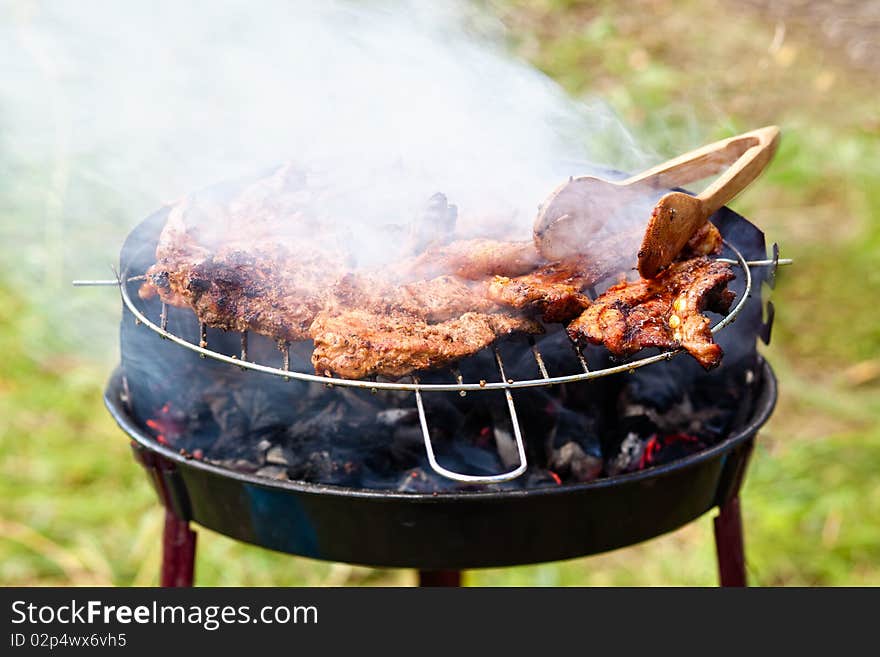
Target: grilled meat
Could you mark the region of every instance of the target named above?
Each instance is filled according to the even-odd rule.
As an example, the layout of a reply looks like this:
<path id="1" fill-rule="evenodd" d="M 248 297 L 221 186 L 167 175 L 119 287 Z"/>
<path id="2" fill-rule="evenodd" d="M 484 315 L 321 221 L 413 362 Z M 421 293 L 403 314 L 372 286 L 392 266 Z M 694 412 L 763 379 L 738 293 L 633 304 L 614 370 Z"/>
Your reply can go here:
<path id="1" fill-rule="evenodd" d="M 162 300 L 171 305 L 192 307 L 200 321 L 212 327 L 236 331 L 250 330 L 280 339 L 294 341 L 306 339 L 308 329 L 316 313 L 323 307 L 325 292 L 342 272 L 341 264 L 322 252 L 288 240 L 257 240 L 245 243 L 232 242 L 215 250 L 203 246 L 170 217 L 157 248 L 157 262 L 147 272 L 147 281 L 140 291 L 142 298 L 158 292 Z"/>
<path id="2" fill-rule="evenodd" d="M 393 268 L 393 272 L 402 279 L 407 280 L 429 279 L 444 274 L 452 274 L 466 279 L 477 280 L 493 275 L 510 276 L 519 276 L 532 270 L 544 261 L 531 241 L 516 242 L 485 239 L 455 240 L 448 244 L 431 247 L 421 254 L 400 263 Z"/>
<path id="3" fill-rule="evenodd" d="M 201 321 L 214 328 L 239 331 L 250 330 L 279 339 L 294 341 L 308 339 L 308 329 L 318 312 L 326 308 L 363 308 L 378 312 L 404 312 L 428 321 L 442 321 L 469 312 L 491 312 L 498 306 L 486 296 L 487 277 L 495 273 L 515 273 L 529 270 L 539 257 L 531 244 L 485 240 L 465 240 L 433 248 L 394 267 L 389 274 L 346 274 L 344 255 L 334 251 L 326 238 L 319 242 L 320 229 L 311 230 L 295 207 L 277 207 L 277 201 L 267 202 L 284 182 L 281 178 L 286 168 L 264 183 L 256 184 L 228 205 L 218 206 L 186 199 L 171 210 L 157 247 L 157 261 L 147 272 L 147 280 L 139 292 L 143 299 L 158 294 L 166 304 L 193 308 Z M 270 204 L 270 210 L 261 207 L 262 201 Z"/>
<path id="4" fill-rule="evenodd" d="M 282 340 L 295 341 L 308 339 L 308 330 L 315 316 L 325 305 L 326 291 L 341 270 L 333 268 L 321 253 L 295 251 L 283 244 L 249 245 L 247 250 L 224 248 L 206 260 L 188 269 L 179 268 L 174 274 L 183 279 L 184 287 L 180 294 L 190 303 L 200 320 L 209 326 L 226 330 L 239 331 L 249 330 Z"/>
<path id="5" fill-rule="evenodd" d="M 566 322 L 581 314 L 590 303 L 588 298 L 581 291 L 596 282 L 579 263 L 554 263 L 542 267 L 530 273 L 513 278 L 502 276 L 495 276 L 488 287 L 488 294 L 491 299 L 518 310 L 525 310 L 540 314 L 545 322 Z"/>
<path id="6" fill-rule="evenodd" d="M 307 220 L 302 210 L 310 191 L 297 188 L 303 184 L 303 174 L 285 165 L 268 178 L 261 179 L 228 203 L 222 204 L 199 198 L 186 198 L 171 209 L 157 245 L 156 262 L 146 273 L 148 278 L 138 293 L 144 299 L 158 294 L 163 301 L 171 305 L 193 308 L 202 323 L 221 329 L 240 331 L 249 330 L 280 339 L 293 341 L 307 339 L 307 331 L 317 312 L 323 307 L 326 291 L 344 272 L 344 255 L 333 249 L 333 236 L 324 236 L 315 223 Z"/>
<path id="7" fill-rule="evenodd" d="M 710 222 L 707 222 L 697 230 L 687 243 L 678 258 L 680 260 L 686 260 L 695 257 L 706 255 L 714 255 L 720 253 L 722 248 L 722 237 L 717 227 Z"/>
<path id="8" fill-rule="evenodd" d="M 726 284 L 735 277 L 730 266 L 702 256 L 685 261 L 676 262 L 655 279 L 620 283 L 609 288 L 566 329 L 573 340 L 605 345 L 613 355 L 621 357 L 630 355 L 646 347 L 674 348 L 683 347 L 705 368 L 709 369 L 719 364 L 722 354 L 721 348 L 713 342 L 709 318 L 701 314 L 705 310 L 727 313 L 734 296 Z"/>
<path id="9" fill-rule="evenodd" d="M 286 341 L 315 340 L 313 362 L 317 372 L 357 378 L 374 374 L 397 376 L 454 362 L 481 350 L 501 336 L 516 332 L 539 333 L 540 323 L 511 313 L 541 318 L 546 322 L 568 322 L 572 338 L 604 343 L 615 355 L 627 355 L 647 346 L 684 347 L 706 366 L 717 364 L 721 351 L 712 342 L 703 308 L 725 309 L 731 301 L 724 285 L 732 275 L 728 267 L 700 258 L 677 264 L 656 280 L 613 286 L 592 307 L 584 290 L 625 268 L 634 239 L 628 232 L 599 237 L 590 259 L 546 264 L 533 243 L 474 239 L 438 244 L 450 232 L 455 209 L 442 198 L 432 200 L 447 222 L 440 234 L 426 233 L 423 239 L 434 243 L 422 253 L 379 271 L 349 272 L 346 255 L 313 206 L 321 192 L 309 187 L 308 176 L 286 165 L 224 204 L 196 196 L 173 206 L 158 242 L 156 259 L 139 294 L 145 298 L 157 294 L 168 304 L 193 308 L 201 323 L 229 331 L 251 331 Z M 709 223 L 691 238 L 685 253 L 696 255 L 715 253 L 720 246 L 720 233 Z"/>
<path id="10" fill-rule="evenodd" d="M 594 246 L 595 255 L 589 257 L 585 256 L 543 265 L 525 274 L 513 278 L 496 275 L 489 286 L 489 297 L 501 304 L 541 315 L 544 322 L 566 322 L 578 316 L 591 303 L 583 291 L 614 274 L 626 270 L 627 250 L 633 242 L 632 234 L 626 231 L 607 236 Z M 705 235 L 694 239 L 694 248 L 714 248 L 714 246 L 705 247 Z"/>
<path id="11" fill-rule="evenodd" d="M 399 377 L 413 372 L 446 366 L 476 353 L 490 345 L 498 338 L 520 332 L 533 334 L 543 332 L 540 324 L 528 319 L 504 315 L 468 312 L 458 317 L 436 324 L 431 324 L 404 313 L 378 314 L 360 309 L 354 309 L 337 314 L 319 313 L 310 330 L 315 341 L 312 360 L 316 373 L 358 379 L 373 375 Z"/>
<path id="12" fill-rule="evenodd" d="M 468 312 L 491 312 L 498 309 L 497 304 L 487 297 L 487 281 L 471 281 L 448 275 L 401 285 L 395 285 L 383 276 L 358 273 L 347 273 L 330 290 L 325 310 L 334 314 L 356 308 L 379 314 L 403 313 L 426 321 L 435 322 L 450 319 Z"/>

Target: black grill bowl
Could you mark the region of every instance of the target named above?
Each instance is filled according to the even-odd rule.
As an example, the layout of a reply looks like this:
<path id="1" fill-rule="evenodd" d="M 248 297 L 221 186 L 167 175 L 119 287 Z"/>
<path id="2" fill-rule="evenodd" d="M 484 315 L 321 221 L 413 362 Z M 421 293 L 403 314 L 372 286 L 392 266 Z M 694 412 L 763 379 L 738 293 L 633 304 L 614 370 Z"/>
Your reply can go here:
<path id="1" fill-rule="evenodd" d="M 703 452 L 645 471 L 580 484 L 516 491 L 419 494 L 385 492 L 269 479 L 242 474 L 184 457 L 156 443 L 129 414 L 123 402 L 121 371 L 117 370 L 105 390 L 105 403 L 117 423 L 131 438 L 135 454 L 142 463 L 161 464 L 147 469 L 160 494 L 180 517 L 239 540 L 283 552 L 324 560 L 383 567 L 410 567 L 422 569 L 468 569 L 545 562 L 595 554 L 637 543 L 680 527 L 730 499 L 743 475 L 755 435 L 772 413 L 777 397 L 776 379 L 768 363 L 762 362 L 754 406 L 748 419 L 726 439 Z"/>

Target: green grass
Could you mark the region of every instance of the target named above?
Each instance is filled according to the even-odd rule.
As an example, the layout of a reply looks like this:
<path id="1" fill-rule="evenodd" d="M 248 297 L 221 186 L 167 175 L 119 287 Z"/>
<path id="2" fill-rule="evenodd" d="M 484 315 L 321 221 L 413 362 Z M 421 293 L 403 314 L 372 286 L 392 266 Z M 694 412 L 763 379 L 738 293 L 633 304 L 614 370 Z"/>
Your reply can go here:
<path id="1" fill-rule="evenodd" d="M 876 81 L 857 76 L 834 53 L 816 47 L 807 27 L 790 24 L 780 44 L 774 23 L 731 4 L 728 15 L 696 0 L 666 4 L 641 0 L 629 3 L 513 0 L 492 3 L 511 29 L 517 50 L 576 95 L 604 97 L 658 159 L 732 133 L 775 122 L 783 127 L 783 143 L 769 173 L 733 204 L 765 230 L 797 264 L 782 274 L 774 294 L 777 316 L 773 345 L 766 351 L 780 378 L 781 397 L 777 412 L 759 440 L 743 496 L 750 575 L 755 584 L 880 584 L 880 368 L 880 323 L 871 302 L 880 295 L 880 124 L 876 112 Z M 86 179 L 72 179 L 77 195 L 53 196 L 51 171 L 11 166 L 0 155 L 2 228 L 0 253 L 0 451 L 0 584 L 155 584 L 162 516 L 144 475 L 130 457 L 127 441 L 102 409 L 101 390 L 116 354 L 80 351 L 82 333 L 101 328 L 99 345 L 110 345 L 117 302 L 103 291 L 68 291 L 66 279 L 95 272 L 64 251 L 64 217 L 79 216 L 68 207 L 92 210 L 108 224 L 93 240 L 88 255 L 122 240 L 130 207 Z M 560 563 L 468 573 L 470 584 L 609 585 L 712 584 L 716 579 L 710 517 L 664 537 L 610 554 Z M 197 575 L 200 584 L 405 584 L 413 581 L 412 573 L 333 565 L 276 554 L 200 530 Z M 43 227 L 39 242 L 19 246 L 27 224 L 36 222 Z M 22 256 L 31 266 L 12 268 Z M 12 186 L 13 177 L 33 183 Z"/>

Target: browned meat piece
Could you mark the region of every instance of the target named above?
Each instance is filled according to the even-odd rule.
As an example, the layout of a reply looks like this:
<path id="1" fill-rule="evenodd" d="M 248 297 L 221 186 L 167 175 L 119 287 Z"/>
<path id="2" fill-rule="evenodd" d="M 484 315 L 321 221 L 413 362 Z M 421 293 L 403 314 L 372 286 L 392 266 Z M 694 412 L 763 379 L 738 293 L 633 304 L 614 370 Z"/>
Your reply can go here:
<path id="1" fill-rule="evenodd" d="M 687 243 L 677 259 L 680 260 L 686 260 L 694 257 L 717 254 L 721 252 L 722 244 L 722 237 L 718 229 L 711 222 L 707 222 L 697 230 Z"/>
<path id="2" fill-rule="evenodd" d="M 683 346 L 706 370 L 718 365 L 722 356 L 721 348 L 713 342 L 709 318 L 701 314 L 705 310 L 727 313 L 734 296 L 726 284 L 735 277 L 730 266 L 704 257 L 674 263 L 655 279 L 620 283 L 609 288 L 578 318 L 569 324 L 568 333 L 573 340 L 604 344 L 613 355 L 620 357 L 630 355 L 646 347 L 675 348 Z"/>
<path id="3" fill-rule="evenodd" d="M 582 293 L 583 289 L 596 282 L 587 272 L 586 268 L 575 263 L 554 263 L 542 267 L 528 274 L 513 278 L 495 276 L 488 288 L 489 297 L 501 304 L 520 310 L 526 310 L 541 314 L 545 322 L 566 322 L 581 314 L 590 303 L 589 298 Z"/>
<path id="4" fill-rule="evenodd" d="M 521 310 L 528 310 L 541 314 L 545 322 L 566 322 L 578 316 L 590 304 L 589 298 L 582 294 L 584 290 L 615 274 L 623 273 L 626 268 L 624 255 L 627 251 L 627 245 L 632 243 L 632 234 L 625 233 L 603 236 L 594 249 L 595 255 L 548 264 L 523 275 L 512 278 L 497 275 L 489 286 L 489 297 L 497 302 Z"/>
<path id="5" fill-rule="evenodd" d="M 147 272 L 147 280 L 139 292 L 142 299 L 158 294 L 167 304 L 192 307 L 201 322 L 220 329 L 239 331 L 250 330 L 279 339 L 294 341 L 308 339 L 308 329 L 318 311 L 323 308 L 327 291 L 343 272 L 342 255 L 333 252 L 331 242 L 319 242 L 318 231 L 304 220 L 297 209 L 308 190 L 302 190 L 293 195 L 286 191 L 299 174 L 290 167 L 282 167 L 271 177 L 258 181 L 226 205 L 188 199 L 172 207 L 158 242 L 155 263 Z"/>
<path id="6" fill-rule="evenodd" d="M 282 340 L 295 341 L 308 339 L 308 329 L 317 313 L 324 307 L 327 289 L 338 274 L 322 254 L 295 252 L 282 244 L 249 245 L 248 250 L 222 249 L 210 258 L 186 271 L 183 277 L 185 282 L 183 294 L 195 311 L 200 320 L 209 326 L 225 330 L 242 331 L 248 330 Z"/>
<path id="7" fill-rule="evenodd" d="M 342 277 L 331 289 L 325 309 L 330 312 L 342 312 L 349 309 L 357 308 L 379 314 L 404 313 L 426 321 L 435 322 L 457 317 L 467 312 L 490 312 L 498 309 L 497 304 L 488 297 L 486 281 L 470 281 L 453 276 L 441 276 L 430 280 L 416 281 L 403 285 L 395 285 L 382 276 L 350 273 Z"/>
<path id="8" fill-rule="evenodd" d="M 467 313 L 459 317 L 432 325 L 406 314 L 382 315 L 359 309 L 354 309 L 335 315 L 320 313 L 310 328 L 315 344 L 312 360 L 316 372 L 323 375 L 334 375 L 346 378 L 359 379 L 372 375 L 399 377 L 418 371 L 446 366 L 478 352 L 490 345 L 498 338 L 518 332 L 538 333 L 542 331 L 540 324 L 528 319 L 497 314 Z"/>
<path id="9" fill-rule="evenodd" d="M 515 276 L 526 274 L 544 261 L 531 241 L 516 242 L 485 239 L 472 239 L 455 241 L 445 245 L 430 248 L 420 255 L 395 265 L 392 270 L 397 277 L 406 280 L 430 279 L 444 274 L 453 275 L 467 279 L 478 280 L 492 275 Z"/>
<path id="10" fill-rule="evenodd" d="M 163 258 L 147 271 L 148 284 L 142 287 L 139 294 L 145 298 L 156 290 L 164 302 L 172 305 L 192 307 L 200 321 L 211 327 L 235 331 L 249 330 L 279 339 L 294 341 L 308 339 L 308 328 L 319 310 L 324 306 L 326 291 L 341 271 L 338 264 L 319 252 L 297 249 L 282 243 L 258 242 L 240 249 L 233 244 L 205 257 L 184 259 Z"/>
<path id="11" fill-rule="evenodd" d="M 192 234 L 188 233 L 185 218 L 189 204 L 181 201 L 170 210 L 166 224 L 159 236 L 156 255 L 157 262 L 146 271 L 147 279 L 139 291 L 139 296 L 145 299 L 152 298 L 158 293 L 164 302 L 177 306 L 188 306 L 186 295 L 186 272 L 192 267 L 204 262 L 212 254 L 209 249 L 200 245 Z"/>

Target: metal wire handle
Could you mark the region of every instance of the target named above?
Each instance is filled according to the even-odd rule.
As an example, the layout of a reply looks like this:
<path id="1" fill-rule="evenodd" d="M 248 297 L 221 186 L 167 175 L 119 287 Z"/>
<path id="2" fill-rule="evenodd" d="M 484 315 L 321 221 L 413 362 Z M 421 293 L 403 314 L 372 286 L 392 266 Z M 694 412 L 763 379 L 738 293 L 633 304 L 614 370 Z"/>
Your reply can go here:
<path id="1" fill-rule="evenodd" d="M 521 432 L 515 406 L 510 389 L 504 390 L 518 454 L 519 465 L 514 470 L 494 475 L 472 475 L 456 472 L 440 465 L 434 452 L 420 388 L 416 387 L 415 392 L 416 403 L 427 457 L 430 466 L 438 474 L 446 478 L 459 482 L 484 485 L 514 480 L 527 470 L 527 461 L 524 442 Z M 495 347 L 495 357 L 502 380 L 506 380 L 503 364 L 499 351 Z M 418 379 L 413 377 L 414 382 L 418 387 Z"/>

